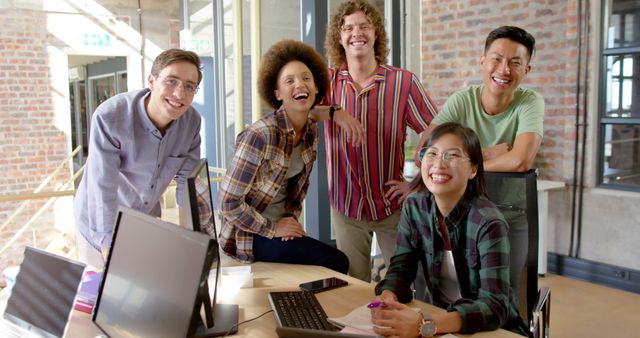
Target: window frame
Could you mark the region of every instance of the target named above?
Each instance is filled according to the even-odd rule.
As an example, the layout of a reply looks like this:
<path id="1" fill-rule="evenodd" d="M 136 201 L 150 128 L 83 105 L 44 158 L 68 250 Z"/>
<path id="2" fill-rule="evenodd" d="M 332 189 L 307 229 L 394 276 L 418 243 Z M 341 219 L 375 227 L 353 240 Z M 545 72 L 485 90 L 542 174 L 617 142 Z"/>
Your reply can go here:
<path id="1" fill-rule="evenodd" d="M 607 143 L 606 136 L 606 127 L 612 125 L 625 125 L 637 127 L 640 126 L 640 118 L 634 117 L 613 117 L 607 116 L 607 62 L 609 57 L 619 55 L 623 55 L 640 57 L 640 46 L 607 48 L 608 31 L 608 27 L 611 17 L 610 9 L 614 0 L 602 0 L 602 12 L 600 26 L 601 26 L 600 59 L 599 97 L 598 110 L 598 170 L 597 185 L 603 188 L 636 192 L 640 192 L 640 185 L 636 186 L 632 185 L 608 182 L 604 182 L 605 178 L 604 168 L 606 159 L 605 156 L 605 151 Z"/>

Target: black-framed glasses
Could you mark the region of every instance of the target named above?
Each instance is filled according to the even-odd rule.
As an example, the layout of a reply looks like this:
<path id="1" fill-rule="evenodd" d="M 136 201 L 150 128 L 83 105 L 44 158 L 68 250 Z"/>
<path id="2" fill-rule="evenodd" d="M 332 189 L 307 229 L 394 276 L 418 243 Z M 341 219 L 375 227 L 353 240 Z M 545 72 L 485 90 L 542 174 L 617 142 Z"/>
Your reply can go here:
<path id="1" fill-rule="evenodd" d="M 441 153 L 435 148 L 428 147 L 424 147 L 419 150 L 419 158 L 423 161 L 430 164 L 434 163 L 439 158 L 442 162 L 451 166 L 455 166 L 465 161 L 470 160 L 470 158 L 464 155 L 460 150 L 454 149 L 448 150 Z"/>
<path id="2" fill-rule="evenodd" d="M 158 77 L 166 87 L 174 91 L 177 87 L 181 86 L 184 92 L 190 95 L 194 94 L 198 91 L 199 87 L 193 83 L 189 82 L 184 82 L 184 83 L 180 80 L 176 78 L 172 77 L 163 77 L 165 78 Z"/>

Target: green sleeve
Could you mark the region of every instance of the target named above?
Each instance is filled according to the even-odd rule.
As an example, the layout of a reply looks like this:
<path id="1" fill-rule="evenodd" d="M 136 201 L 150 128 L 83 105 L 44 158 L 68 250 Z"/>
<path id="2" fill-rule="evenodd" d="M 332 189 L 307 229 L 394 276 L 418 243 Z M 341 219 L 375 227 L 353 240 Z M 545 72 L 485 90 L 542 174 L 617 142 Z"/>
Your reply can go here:
<path id="1" fill-rule="evenodd" d="M 461 109 L 463 105 L 462 101 L 457 98 L 459 94 L 455 93 L 449 97 L 441 108 L 438 114 L 434 117 L 433 123 L 440 125 L 447 122 L 455 122 L 462 123 L 461 116 L 457 113 L 465 110 Z"/>
<path id="2" fill-rule="evenodd" d="M 523 95 L 518 105 L 519 109 L 518 114 L 518 128 L 516 135 L 528 132 L 534 132 L 543 137 L 543 124 L 545 104 L 542 96 L 533 90 L 527 90 Z"/>

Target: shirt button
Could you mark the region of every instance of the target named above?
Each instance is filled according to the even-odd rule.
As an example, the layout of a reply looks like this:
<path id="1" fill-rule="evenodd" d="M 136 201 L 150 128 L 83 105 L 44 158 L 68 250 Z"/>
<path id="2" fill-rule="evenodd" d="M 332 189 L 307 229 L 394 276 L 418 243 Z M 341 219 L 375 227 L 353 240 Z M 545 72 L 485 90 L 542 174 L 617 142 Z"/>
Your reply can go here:
<path id="1" fill-rule="evenodd" d="M 144 202 L 144 205 L 148 205 L 148 202 Z"/>
<path id="2" fill-rule="evenodd" d="M 154 187 L 154 185 L 151 185 L 151 189 L 155 188 Z"/>
<path id="3" fill-rule="evenodd" d="M 160 164 L 158 164 L 157 167 L 160 168 Z"/>

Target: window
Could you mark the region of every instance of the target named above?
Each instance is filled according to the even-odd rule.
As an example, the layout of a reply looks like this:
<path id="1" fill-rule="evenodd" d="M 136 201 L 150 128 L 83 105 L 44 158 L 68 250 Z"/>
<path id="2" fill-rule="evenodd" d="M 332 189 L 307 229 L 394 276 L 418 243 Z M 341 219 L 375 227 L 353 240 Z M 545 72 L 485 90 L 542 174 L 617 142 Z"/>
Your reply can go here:
<path id="1" fill-rule="evenodd" d="M 604 0 L 603 42 L 602 61 L 602 72 L 603 92 L 600 119 L 601 159 L 600 182 L 604 185 L 625 189 L 640 191 L 640 0 Z"/>

